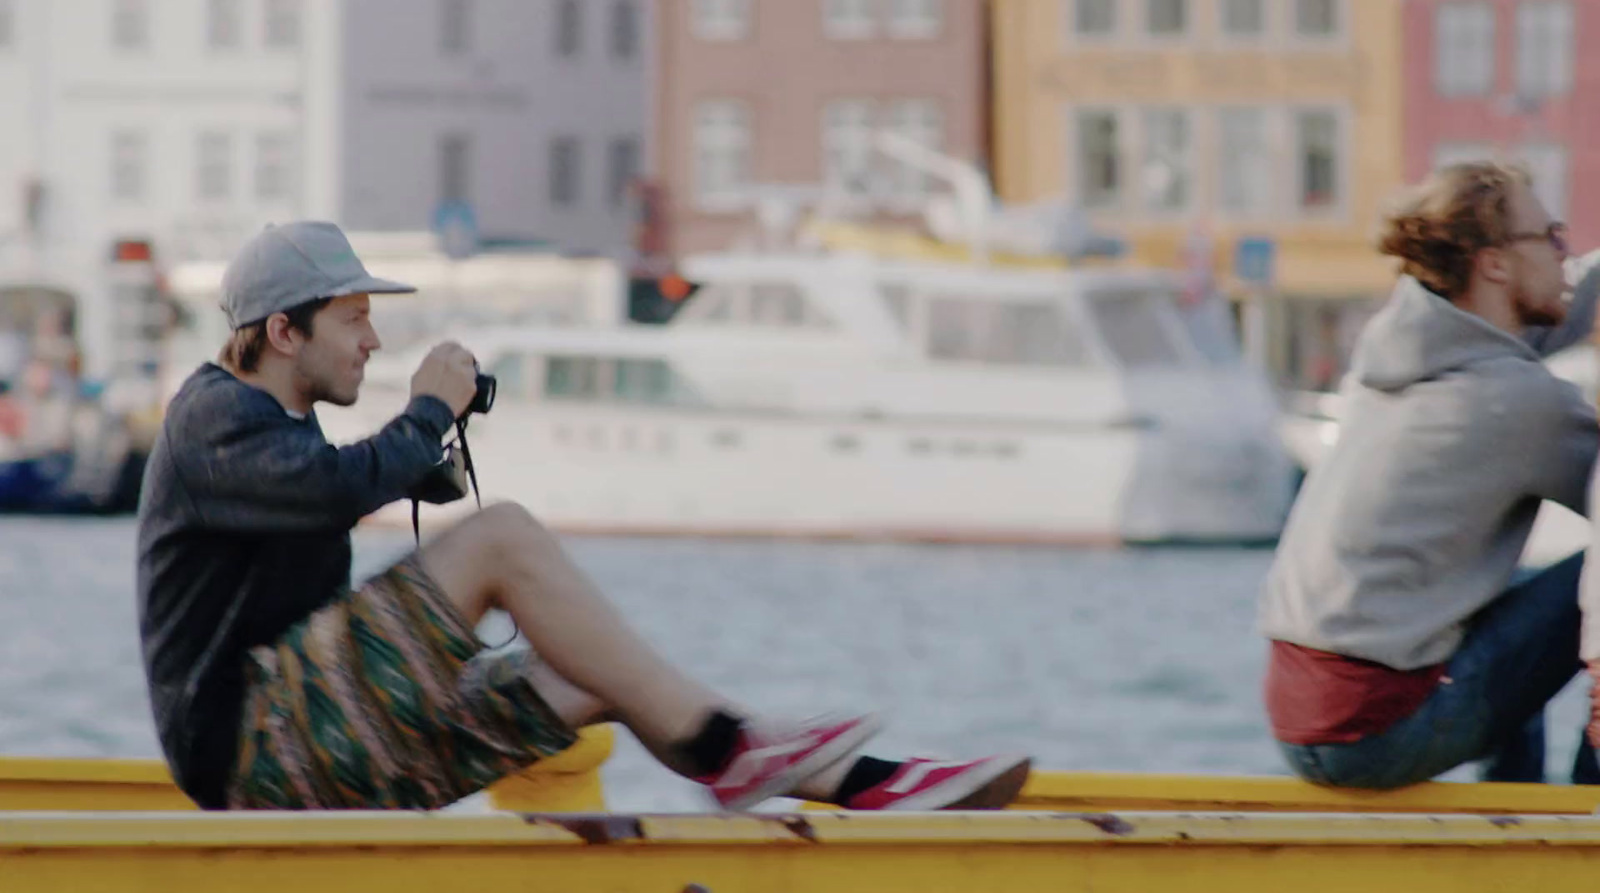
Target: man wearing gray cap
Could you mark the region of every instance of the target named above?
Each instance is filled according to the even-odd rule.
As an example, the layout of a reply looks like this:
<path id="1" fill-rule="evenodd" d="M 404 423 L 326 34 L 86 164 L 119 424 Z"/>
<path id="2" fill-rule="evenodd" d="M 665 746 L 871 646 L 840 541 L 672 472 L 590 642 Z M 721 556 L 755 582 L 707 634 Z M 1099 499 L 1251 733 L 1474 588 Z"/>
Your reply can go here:
<path id="1" fill-rule="evenodd" d="M 141 636 L 152 705 L 165 754 L 180 786 L 204 808 L 440 808 L 571 744 L 580 726 L 612 718 L 625 723 L 666 766 L 705 785 L 719 806 L 742 809 L 774 795 L 794 795 L 872 809 L 1002 806 L 1015 797 L 1029 769 L 1026 757 L 995 757 L 959 763 L 847 759 L 879 726 L 872 714 L 783 725 L 749 715 L 667 663 L 636 635 L 526 510 L 506 503 L 482 510 L 359 587 L 350 587 L 350 531 L 363 516 L 410 493 L 440 461 L 443 439 L 477 390 L 474 358 L 453 342 L 434 347 L 414 375 L 408 407 L 372 437 L 342 448 L 327 443 L 314 414 L 315 403 L 354 404 L 369 355 L 381 346 L 369 319 L 370 295 L 413 292 L 413 288 L 369 275 L 337 226 L 301 222 L 265 229 L 241 250 L 223 277 L 223 308 L 234 332 L 217 360 L 196 370 L 173 397 L 147 466 L 139 510 L 138 581 Z M 487 653 L 473 629 L 490 608 L 505 609 L 536 650 Z"/>

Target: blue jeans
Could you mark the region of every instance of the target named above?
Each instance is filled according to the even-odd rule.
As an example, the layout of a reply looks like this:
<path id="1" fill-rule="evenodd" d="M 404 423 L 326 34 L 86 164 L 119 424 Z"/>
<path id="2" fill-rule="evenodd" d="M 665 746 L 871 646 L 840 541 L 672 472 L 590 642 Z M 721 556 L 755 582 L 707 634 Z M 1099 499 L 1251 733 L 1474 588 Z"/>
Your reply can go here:
<path id="1" fill-rule="evenodd" d="M 1584 558 L 1581 552 L 1514 585 L 1471 620 L 1464 641 L 1450 660 L 1441 683 L 1415 712 L 1383 731 L 1351 743 L 1310 745 L 1278 744 L 1295 774 L 1312 783 L 1339 787 L 1389 789 L 1426 781 L 1471 761 L 1489 760 L 1479 775 L 1486 780 L 1543 782 L 1544 778 L 1544 706 L 1583 669 L 1578 655 L 1580 616 L 1576 595 Z M 1600 769 L 1595 752 L 1580 732 L 1580 744 L 1571 775 L 1574 783 L 1600 783 Z"/>

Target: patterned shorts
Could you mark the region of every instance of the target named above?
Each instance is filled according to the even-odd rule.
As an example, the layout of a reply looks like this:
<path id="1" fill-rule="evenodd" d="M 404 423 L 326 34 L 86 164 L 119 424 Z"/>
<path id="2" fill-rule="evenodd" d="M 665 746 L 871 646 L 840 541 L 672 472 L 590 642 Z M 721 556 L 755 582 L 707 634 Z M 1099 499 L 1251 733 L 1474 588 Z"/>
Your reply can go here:
<path id="1" fill-rule="evenodd" d="M 274 645 L 255 648 L 247 656 L 247 692 L 236 768 L 227 792 L 231 809 L 435 809 L 449 804 L 574 743 L 576 736 L 531 686 L 528 672 L 535 660 L 530 651 L 487 652 L 463 617 L 412 556 L 290 628 Z"/>

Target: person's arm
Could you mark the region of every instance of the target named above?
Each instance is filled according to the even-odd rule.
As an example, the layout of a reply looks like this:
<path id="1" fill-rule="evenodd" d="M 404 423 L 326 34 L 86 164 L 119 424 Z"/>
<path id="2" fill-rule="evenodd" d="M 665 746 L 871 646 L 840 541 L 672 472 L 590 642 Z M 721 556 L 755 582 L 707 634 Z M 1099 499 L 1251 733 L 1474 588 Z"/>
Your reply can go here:
<path id="1" fill-rule="evenodd" d="M 1600 299 L 1600 249 L 1570 261 L 1575 268 L 1573 295 L 1565 320 L 1558 326 L 1529 328 L 1524 335 L 1525 341 L 1542 356 L 1549 356 L 1589 339 L 1593 332 L 1596 317 L 1597 303 Z"/>
<path id="2" fill-rule="evenodd" d="M 1577 388 L 1565 382 L 1544 383 L 1534 392 L 1528 394 L 1515 405 L 1520 422 L 1512 427 L 1521 443 L 1521 449 L 1534 458 L 1528 467 L 1532 477 L 1530 489 L 1534 495 L 1557 502 L 1586 517 L 1590 515 L 1590 486 L 1597 455 L 1600 451 L 1600 422 Z"/>
<path id="3" fill-rule="evenodd" d="M 406 409 L 372 437 L 340 448 L 328 443 L 316 427 L 278 412 L 239 413 L 228 417 L 215 410 L 197 415 L 205 425 L 222 427 L 187 439 L 192 445 L 177 458 L 182 481 L 202 522 L 213 528 L 239 531 L 349 528 L 366 515 L 400 498 L 428 472 L 442 455 L 442 439 L 454 420 L 448 405 L 435 396 L 413 397 Z"/>

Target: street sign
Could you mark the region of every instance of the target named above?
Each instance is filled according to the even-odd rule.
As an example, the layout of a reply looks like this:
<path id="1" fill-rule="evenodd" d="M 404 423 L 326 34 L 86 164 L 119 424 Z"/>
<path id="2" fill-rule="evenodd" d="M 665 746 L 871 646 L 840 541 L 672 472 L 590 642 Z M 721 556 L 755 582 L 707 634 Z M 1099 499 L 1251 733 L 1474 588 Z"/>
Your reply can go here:
<path id="1" fill-rule="evenodd" d="M 480 248 L 476 217 L 473 208 L 464 201 L 453 200 L 444 202 L 435 210 L 432 221 L 432 228 L 439 240 L 441 249 L 450 257 L 458 260 L 467 258 L 477 253 Z"/>
<path id="2" fill-rule="evenodd" d="M 1267 286 L 1271 284 L 1275 271 L 1275 242 L 1269 237 L 1242 237 L 1237 240 L 1234 259 L 1234 276 L 1241 281 L 1259 286 Z"/>

